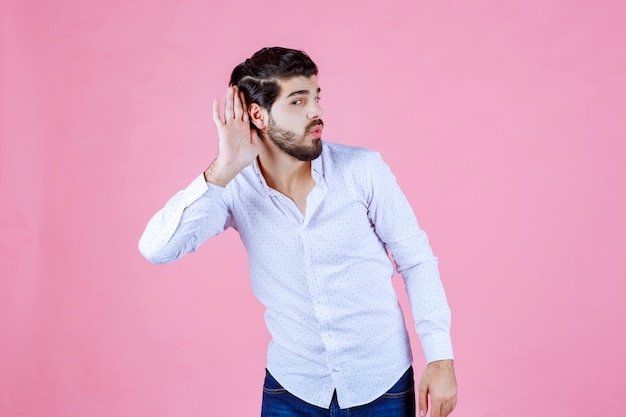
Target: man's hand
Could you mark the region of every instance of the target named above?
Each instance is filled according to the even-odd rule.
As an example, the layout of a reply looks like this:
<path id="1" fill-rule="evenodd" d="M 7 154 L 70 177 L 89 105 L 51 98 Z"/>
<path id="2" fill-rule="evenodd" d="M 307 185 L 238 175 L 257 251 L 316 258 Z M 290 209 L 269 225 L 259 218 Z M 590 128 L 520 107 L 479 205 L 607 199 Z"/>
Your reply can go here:
<path id="1" fill-rule="evenodd" d="M 252 163 L 259 153 L 259 138 L 255 130 L 250 128 L 250 122 L 244 95 L 234 86 L 227 89 L 224 113 L 224 120 L 221 116 L 219 99 L 215 99 L 213 103 L 213 119 L 218 131 L 218 155 L 211 165 L 205 172 L 205 179 L 216 185 L 225 186 L 244 168 Z"/>
<path id="2" fill-rule="evenodd" d="M 419 416 L 424 417 L 428 410 L 429 402 L 428 397 L 430 397 L 430 404 L 431 408 L 430 417 L 446 417 L 452 412 L 456 405 L 457 390 L 455 374 L 452 360 L 443 360 L 429 363 L 427 367 L 424 371 L 418 387 L 419 401 Z"/>

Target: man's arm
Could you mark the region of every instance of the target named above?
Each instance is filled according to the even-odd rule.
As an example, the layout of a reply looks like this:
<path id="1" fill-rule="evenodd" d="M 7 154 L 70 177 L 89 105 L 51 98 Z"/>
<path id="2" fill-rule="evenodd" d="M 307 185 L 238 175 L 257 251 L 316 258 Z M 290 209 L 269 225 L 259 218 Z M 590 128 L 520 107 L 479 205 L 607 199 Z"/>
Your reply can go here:
<path id="1" fill-rule="evenodd" d="M 229 210 L 224 199 L 225 189 L 205 182 L 203 175 L 199 175 L 190 185 L 172 197 L 149 221 L 139 241 L 139 249 L 143 256 L 151 262 L 157 264 L 171 263 L 187 253 L 194 251 L 207 239 L 224 231 L 230 224 Z"/>
<path id="2" fill-rule="evenodd" d="M 154 263 L 166 263 L 174 261 L 189 252 L 196 250 L 199 245 L 207 239 L 225 230 L 230 224 L 229 210 L 224 200 L 224 187 L 244 168 L 252 162 L 258 153 L 258 137 L 255 131 L 251 131 L 243 94 L 238 91 L 237 87 L 228 87 L 223 120 L 220 114 L 219 100 L 215 99 L 213 105 L 213 119 L 218 131 L 218 155 L 205 172 L 197 178 L 185 189 L 173 196 L 161 210 L 155 214 L 148 224 L 139 242 L 139 250 L 149 260 Z"/>
<path id="3" fill-rule="evenodd" d="M 450 312 L 440 278 L 437 259 L 433 254 L 424 231 L 420 229 L 412 209 L 390 170 L 377 153 L 370 161 L 370 188 L 369 215 L 377 233 L 394 259 L 398 273 L 403 277 L 416 326 L 428 365 L 419 384 L 419 403 L 420 415 L 425 415 L 429 405 L 427 400 L 430 396 L 431 417 L 446 417 L 452 410 L 456 402 L 456 382 L 452 360 L 453 354 L 450 336 Z"/>

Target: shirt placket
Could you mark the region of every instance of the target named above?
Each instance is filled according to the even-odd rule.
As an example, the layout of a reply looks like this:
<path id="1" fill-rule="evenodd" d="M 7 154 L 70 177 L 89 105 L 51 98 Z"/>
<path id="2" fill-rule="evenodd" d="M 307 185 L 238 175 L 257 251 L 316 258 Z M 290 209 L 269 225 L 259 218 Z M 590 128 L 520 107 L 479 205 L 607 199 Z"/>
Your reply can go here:
<path id="1" fill-rule="evenodd" d="M 299 233 L 302 251 L 304 258 L 304 268 L 305 274 L 312 300 L 314 314 L 318 324 L 322 343 L 325 349 L 325 358 L 329 369 L 334 373 L 338 370 L 335 364 L 338 347 L 330 325 L 333 319 L 332 314 L 332 310 L 328 303 L 328 299 L 323 278 L 316 270 L 312 249 L 314 245 L 314 230 L 315 226 L 314 215 L 317 209 L 320 205 L 326 193 L 326 185 L 322 182 L 313 189 L 307 199 L 307 208 L 303 223 L 299 229 Z"/>

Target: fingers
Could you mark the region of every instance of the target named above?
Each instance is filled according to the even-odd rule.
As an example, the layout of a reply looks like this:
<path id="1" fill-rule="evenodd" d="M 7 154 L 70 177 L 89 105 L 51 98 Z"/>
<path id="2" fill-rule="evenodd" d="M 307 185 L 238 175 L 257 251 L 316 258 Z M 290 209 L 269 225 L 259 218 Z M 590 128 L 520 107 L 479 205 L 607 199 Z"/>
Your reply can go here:
<path id="1" fill-rule="evenodd" d="M 429 417 L 440 417 L 438 411 L 439 411 L 439 407 L 435 404 L 430 403 L 430 410 Z"/>
<path id="2" fill-rule="evenodd" d="M 224 123 L 221 118 L 220 113 L 220 104 L 219 99 L 215 98 L 213 101 L 213 120 L 216 126 L 218 127 L 224 124 Z"/>
<path id="3" fill-rule="evenodd" d="M 452 412 L 456 406 L 456 399 L 454 399 L 442 405 L 441 417 L 446 417 L 450 414 L 452 413 Z"/>
<path id="4" fill-rule="evenodd" d="M 241 98 L 242 94 L 238 89 L 237 87 L 233 87 L 234 91 L 233 90 L 234 95 L 233 99 L 234 111 L 234 119 L 237 120 L 242 120 L 243 112 L 243 107 Z"/>
<path id="5" fill-rule="evenodd" d="M 238 87 L 234 86 L 232 87 L 228 87 L 226 95 L 224 114 L 224 121 L 219 114 L 219 100 L 215 99 L 213 103 L 213 116 L 215 124 L 219 126 L 221 124 L 227 124 L 231 120 L 241 120 L 245 121 L 249 120 L 244 93 L 239 91 Z"/>
<path id="6" fill-rule="evenodd" d="M 456 405 L 456 398 L 444 399 L 445 400 L 431 398 L 431 406 L 430 417 L 446 417 L 450 415 L 454 409 Z"/>
<path id="7" fill-rule="evenodd" d="M 229 87 L 227 90 L 225 106 L 224 115 L 225 119 L 225 123 L 227 123 L 232 119 L 234 119 L 234 95 L 235 97 L 234 87 Z"/>
<path id="8" fill-rule="evenodd" d="M 248 122 L 249 118 L 248 110 L 247 106 L 244 93 L 243 92 L 239 92 L 240 96 L 241 103 L 243 110 L 243 120 Z"/>
<path id="9" fill-rule="evenodd" d="M 431 410 L 431 417 L 446 417 L 452 412 L 453 408 L 449 405 L 445 404 L 440 404 L 442 405 L 433 405 L 432 409 Z"/>
<path id="10" fill-rule="evenodd" d="M 419 415 L 420 417 L 424 417 L 425 416 L 427 411 L 428 411 L 428 395 L 427 390 L 425 387 L 419 386 L 418 391 L 418 399 Z"/>

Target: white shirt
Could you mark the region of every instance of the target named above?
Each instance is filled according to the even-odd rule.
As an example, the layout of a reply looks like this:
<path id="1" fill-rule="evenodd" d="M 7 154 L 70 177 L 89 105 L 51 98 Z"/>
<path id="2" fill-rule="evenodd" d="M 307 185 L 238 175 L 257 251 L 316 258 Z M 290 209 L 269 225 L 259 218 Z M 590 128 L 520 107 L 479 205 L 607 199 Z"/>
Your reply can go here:
<path id="1" fill-rule="evenodd" d="M 324 142 L 322 155 L 312 162 L 312 175 L 316 184 L 307 198 L 305 216 L 292 200 L 267 185 L 256 162 L 244 169 L 224 188 L 206 183 L 202 174 L 185 189 L 176 194 L 150 221 L 139 243 L 140 252 L 153 263 L 171 262 L 196 249 L 207 239 L 233 226 L 238 232 L 248 252 L 252 290 L 266 308 L 265 321 L 272 338 L 268 348 L 267 368 L 285 389 L 310 404 L 328 409 L 335 388 L 340 408 L 353 407 L 371 402 L 389 389 L 410 366 L 412 359 L 407 331 L 391 280 L 395 266 L 388 253 L 392 255 L 398 272 L 403 276 L 420 340 L 428 362 L 453 358 L 449 333 L 450 313 L 438 272 L 437 259 L 433 255 L 426 235 L 419 227 L 411 208 L 388 167 L 375 151 Z"/>

